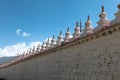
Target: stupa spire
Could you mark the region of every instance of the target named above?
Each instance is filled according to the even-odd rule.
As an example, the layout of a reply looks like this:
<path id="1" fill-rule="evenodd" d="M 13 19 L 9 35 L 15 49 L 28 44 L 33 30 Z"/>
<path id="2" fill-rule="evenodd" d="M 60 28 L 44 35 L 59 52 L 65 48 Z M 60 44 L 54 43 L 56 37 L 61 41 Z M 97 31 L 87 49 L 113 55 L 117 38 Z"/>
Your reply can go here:
<path id="1" fill-rule="evenodd" d="M 73 35 L 74 40 L 75 38 L 79 38 L 81 33 L 80 31 L 80 27 L 78 25 L 78 20 L 76 23 L 76 26 L 74 30 L 75 30 L 75 31 Z"/>
<path id="2" fill-rule="evenodd" d="M 52 39 L 55 39 L 55 35 L 54 34 Z"/>
<path id="3" fill-rule="evenodd" d="M 104 6 L 102 4 L 102 12 L 104 12 Z"/>
<path id="4" fill-rule="evenodd" d="M 118 9 L 120 9 L 120 3 L 118 6 Z"/>
<path id="5" fill-rule="evenodd" d="M 76 27 L 78 27 L 78 20 L 76 23 Z"/>
<path id="6" fill-rule="evenodd" d="M 69 34 L 69 28 L 68 26 L 67 31 Z"/>
<path id="7" fill-rule="evenodd" d="M 60 35 L 62 35 L 62 31 L 60 31 Z"/>
<path id="8" fill-rule="evenodd" d="M 80 32 L 82 32 L 82 23 L 80 19 Z"/>
<path id="9" fill-rule="evenodd" d="M 90 16 L 88 14 L 87 21 L 90 21 Z"/>

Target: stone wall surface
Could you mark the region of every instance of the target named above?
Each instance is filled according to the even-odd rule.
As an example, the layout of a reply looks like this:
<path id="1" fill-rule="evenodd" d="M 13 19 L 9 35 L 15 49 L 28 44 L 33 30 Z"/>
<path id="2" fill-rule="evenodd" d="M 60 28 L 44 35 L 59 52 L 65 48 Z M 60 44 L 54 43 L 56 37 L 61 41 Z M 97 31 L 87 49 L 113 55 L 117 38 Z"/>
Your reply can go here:
<path id="1" fill-rule="evenodd" d="M 54 52 L 50 54 L 46 55 L 36 58 L 17 64 L 4 68 L 0 69 L 0 77 L 4 78 L 7 80 L 120 80 L 120 31 L 117 31 L 112 34 L 108 34 L 107 36 L 103 36 L 83 43 L 82 44 L 78 44 L 71 47 Z"/>

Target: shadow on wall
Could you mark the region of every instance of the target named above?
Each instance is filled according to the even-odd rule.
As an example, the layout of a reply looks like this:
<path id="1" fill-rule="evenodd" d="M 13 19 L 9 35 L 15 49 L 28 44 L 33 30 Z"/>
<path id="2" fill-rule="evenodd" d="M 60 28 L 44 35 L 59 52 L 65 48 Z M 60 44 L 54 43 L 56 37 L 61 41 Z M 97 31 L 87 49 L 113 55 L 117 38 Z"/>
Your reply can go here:
<path id="1" fill-rule="evenodd" d="M 4 78 L 0 78 L 0 80 L 6 80 Z"/>

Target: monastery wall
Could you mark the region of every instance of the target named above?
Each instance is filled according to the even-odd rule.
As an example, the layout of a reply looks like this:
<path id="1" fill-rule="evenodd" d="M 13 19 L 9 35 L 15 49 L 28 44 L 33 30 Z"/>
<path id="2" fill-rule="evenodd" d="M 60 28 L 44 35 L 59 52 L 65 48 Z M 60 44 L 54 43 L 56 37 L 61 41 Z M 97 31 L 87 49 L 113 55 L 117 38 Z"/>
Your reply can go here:
<path id="1" fill-rule="evenodd" d="M 98 25 L 94 30 L 92 27 L 92 22 L 90 21 L 90 17 L 89 15 L 85 24 L 85 28 L 83 32 L 82 33 L 79 27 L 78 22 L 76 22 L 76 26 L 75 31 L 73 35 L 70 34 L 69 28 L 68 28 L 64 39 L 63 41 L 62 33 L 61 31 L 57 41 L 56 42 L 53 35 L 53 37 L 51 41 L 51 44 L 49 38 L 45 46 L 44 41 L 42 45 L 43 46 L 38 45 L 37 50 L 35 50 L 35 47 L 28 52 L 21 55 L 6 63 L 0 64 L 0 78 L 4 78 L 6 80 L 120 80 L 120 5 L 119 3 L 118 8 L 119 9 L 117 13 L 115 13 L 115 17 L 116 18 L 111 21 L 107 20 L 107 15 L 104 10 L 104 6 L 102 6 L 102 10 L 100 14 L 100 19 L 97 23 Z M 80 26 L 81 28 L 81 24 L 80 22 Z"/>
<path id="2" fill-rule="evenodd" d="M 41 56 L 28 60 L 3 68 L 0 69 L 0 76 L 1 78 L 5 78 L 7 80 L 120 80 L 120 25 L 118 25 L 116 30 L 115 28 L 114 30 L 115 25 L 112 29 L 104 31 L 83 39 L 79 43 L 75 44 L 70 43 L 70 46 L 69 44 L 61 47 L 60 49 L 56 49 L 56 51 L 52 52 L 49 54 Z"/>

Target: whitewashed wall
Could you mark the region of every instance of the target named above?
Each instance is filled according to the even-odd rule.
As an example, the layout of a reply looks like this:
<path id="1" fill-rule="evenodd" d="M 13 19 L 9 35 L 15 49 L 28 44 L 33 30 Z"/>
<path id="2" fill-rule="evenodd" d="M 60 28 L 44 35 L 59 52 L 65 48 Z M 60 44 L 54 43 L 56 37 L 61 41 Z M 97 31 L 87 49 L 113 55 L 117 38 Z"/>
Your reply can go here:
<path id="1" fill-rule="evenodd" d="M 11 66 L 6 68 L 0 69 L 0 77 L 4 78 L 7 80 L 120 80 L 120 31 L 116 31 L 118 32 L 114 32 L 111 36 L 109 33 L 109 35 L 94 39 L 84 43 L 76 45 L 72 47 L 65 49 L 49 54 L 48 55 L 37 58 L 21 63 Z"/>

